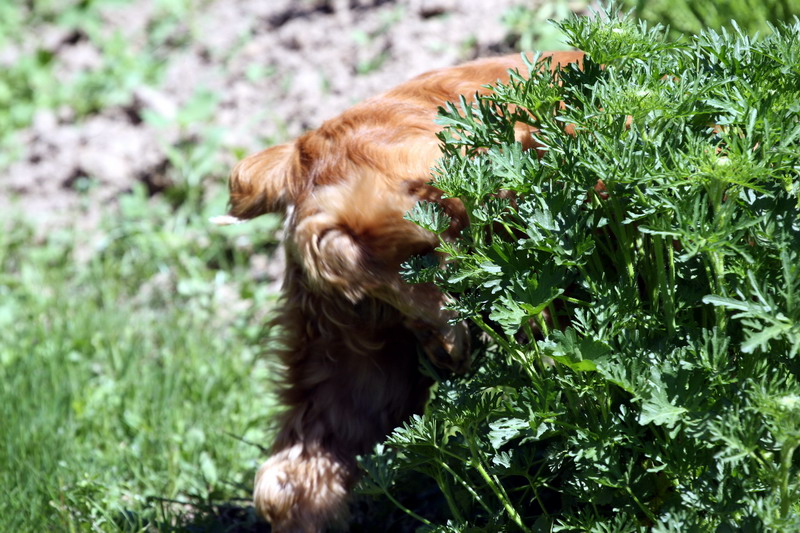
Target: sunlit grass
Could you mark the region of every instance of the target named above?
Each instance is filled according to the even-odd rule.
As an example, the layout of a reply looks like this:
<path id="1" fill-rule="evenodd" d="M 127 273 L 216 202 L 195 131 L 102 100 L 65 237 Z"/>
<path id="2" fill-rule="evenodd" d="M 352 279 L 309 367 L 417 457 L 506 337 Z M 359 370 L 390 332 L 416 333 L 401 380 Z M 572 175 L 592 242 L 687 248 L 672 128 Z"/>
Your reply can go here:
<path id="1" fill-rule="evenodd" d="M 250 279 L 246 267 L 246 253 L 269 244 L 272 220 L 262 223 L 265 242 L 248 243 L 230 233 L 210 233 L 202 214 L 173 213 L 140 194 L 125 198 L 123 211 L 108 229 L 107 239 L 85 244 L 76 255 L 76 234 L 57 233 L 37 244 L 24 224 L 0 235 L 0 327 L 3 333 L 0 345 L 0 482 L 4 488 L 0 531 L 115 530 L 125 525 L 166 524 L 198 519 L 196 506 L 215 501 L 247 503 L 253 471 L 262 453 L 253 443 L 268 445 L 268 423 L 274 404 L 269 392 L 270 364 L 260 356 L 262 323 L 275 299 L 269 288 Z M 212 268 L 214 264 L 225 264 L 225 272 Z"/>

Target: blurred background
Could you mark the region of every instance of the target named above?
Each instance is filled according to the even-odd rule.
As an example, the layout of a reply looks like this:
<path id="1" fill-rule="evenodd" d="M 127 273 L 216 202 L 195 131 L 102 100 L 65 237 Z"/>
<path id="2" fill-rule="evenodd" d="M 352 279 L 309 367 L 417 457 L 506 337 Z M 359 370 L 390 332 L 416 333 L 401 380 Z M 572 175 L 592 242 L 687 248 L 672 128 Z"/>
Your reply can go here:
<path id="1" fill-rule="evenodd" d="M 206 219 L 225 212 L 227 170 L 245 154 L 303 133 L 360 100 L 422 72 L 482 56 L 566 47 L 557 31 L 545 21 L 589 12 L 587 1 L 453 0 L 6 0 L 0 3 L 0 480 L 0 531 L 267 531 L 248 505 L 252 476 L 269 443 L 274 406 L 269 383 L 275 372 L 263 326 L 276 302 L 283 265 L 275 249 L 279 219 L 268 216 L 241 227 L 215 228 Z M 745 33 L 769 32 L 769 20 L 786 20 L 800 11 L 799 0 L 628 0 L 619 6 L 687 35 L 706 27 L 730 28 L 734 18 Z M 364 495 L 354 509 L 353 531 L 407 530 L 408 524 L 389 504 Z"/>

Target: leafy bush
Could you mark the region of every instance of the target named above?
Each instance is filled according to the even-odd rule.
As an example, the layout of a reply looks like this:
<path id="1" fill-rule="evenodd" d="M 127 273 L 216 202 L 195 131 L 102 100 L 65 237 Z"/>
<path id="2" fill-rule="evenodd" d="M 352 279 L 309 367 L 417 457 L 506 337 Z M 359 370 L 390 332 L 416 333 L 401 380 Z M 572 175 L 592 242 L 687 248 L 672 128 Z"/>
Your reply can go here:
<path id="1" fill-rule="evenodd" d="M 572 45 L 588 52 L 585 68 L 566 67 L 554 75 L 536 66 L 531 76 L 517 76 L 474 104 L 449 105 L 441 114 L 445 155 L 438 170 L 437 186 L 465 203 L 472 223 L 458 241 L 439 245 L 451 259 L 442 267 L 418 257 L 403 267 L 410 281 L 434 281 L 445 290 L 460 295 L 452 308 L 482 331 L 486 342 L 469 377 L 442 380 L 425 414 L 396 430 L 364 465 L 367 475 L 361 490 L 390 493 L 400 506 L 406 506 L 402 488 L 410 471 L 432 477 L 443 495 L 449 517 L 438 522 L 407 507 L 427 531 L 800 531 L 797 446 L 800 442 L 800 114 L 800 22 L 782 26 L 758 42 L 741 33 L 707 31 L 689 40 L 671 41 L 664 30 L 606 12 L 606 18 L 572 18 L 558 25 Z M 513 141 L 515 120 L 534 125 L 545 148 L 540 158 Z M 410 215 L 422 227 L 437 228 L 445 215 L 428 205 Z"/>

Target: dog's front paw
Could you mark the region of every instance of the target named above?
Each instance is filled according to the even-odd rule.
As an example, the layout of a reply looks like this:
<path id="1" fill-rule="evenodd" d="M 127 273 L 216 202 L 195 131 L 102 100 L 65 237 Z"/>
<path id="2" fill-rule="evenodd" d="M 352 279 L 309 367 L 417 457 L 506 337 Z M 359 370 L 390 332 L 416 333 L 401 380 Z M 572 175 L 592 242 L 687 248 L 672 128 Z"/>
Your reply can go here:
<path id="1" fill-rule="evenodd" d="M 277 533 L 313 533 L 325 531 L 325 525 L 343 518 L 349 480 L 351 476 L 350 469 L 327 452 L 316 446 L 309 447 L 302 444 L 296 444 L 278 452 L 263 464 L 256 475 L 254 493 L 254 503 L 258 513 L 272 523 L 273 531 Z"/>

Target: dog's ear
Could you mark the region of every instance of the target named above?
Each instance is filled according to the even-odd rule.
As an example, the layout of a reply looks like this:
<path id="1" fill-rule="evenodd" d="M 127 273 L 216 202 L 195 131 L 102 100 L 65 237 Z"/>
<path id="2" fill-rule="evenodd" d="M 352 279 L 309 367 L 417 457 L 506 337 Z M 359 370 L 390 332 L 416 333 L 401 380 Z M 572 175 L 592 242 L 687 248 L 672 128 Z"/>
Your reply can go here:
<path id="1" fill-rule="evenodd" d="M 238 163 L 232 171 L 229 181 L 230 206 L 229 215 L 238 219 L 250 219 L 271 212 L 284 213 L 287 207 L 293 203 L 299 191 L 300 183 L 297 175 L 297 154 L 293 142 L 274 146 L 249 156 Z"/>

